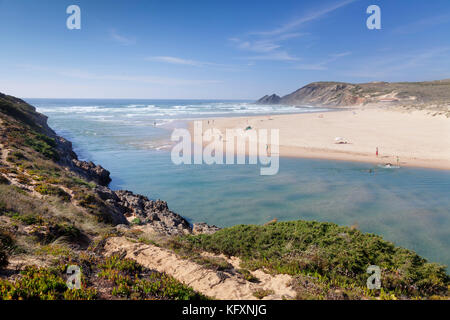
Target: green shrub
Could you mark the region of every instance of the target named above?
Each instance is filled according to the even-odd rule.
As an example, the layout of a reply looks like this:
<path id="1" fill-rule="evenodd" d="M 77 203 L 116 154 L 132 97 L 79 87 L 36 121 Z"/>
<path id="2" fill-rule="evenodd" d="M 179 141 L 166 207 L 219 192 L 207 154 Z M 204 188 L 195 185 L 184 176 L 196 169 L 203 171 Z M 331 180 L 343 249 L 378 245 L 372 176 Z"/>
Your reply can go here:
<path id="1" fill-rule="evenodd" d="M 91 194 L 80 193 L 76 195 L 75 199 L 79 201 L 79 205 L 83 207 L 93 209 L 97 209 L 100 202 L 100 201 L 95 195 Z"/>
<path id="2" fill-rule="evenodd" d="M 9 180 L 2 175 L 0 175 L 0 184 L 9 184 Z"/>
<path id="3" fill-rule="evenodd" d="M 4 213 L 4 215 L 9 217 L 17 221 L 19 221 L 27 225 L 30 225 L 41 224 L 44 222 L 43 218 L 34 214 L 20 214 L 16 212 L 12 211 L 9 211 Z"/>
<path id="4" fill-rule="evenodd" d="M 219 257 L 212 257 L 198 256 L 192 258 L 193 261 L 204 266 L 204 267 L 217 271 L 221 271 L 232 270 L 233 266 L 224 259 Z"/>
<path id="5" fill-rule="evenodd" d="M 4 268 L 8 265 L 8 256 L 7 251 L 0 247 L 0 270 Z"/>
<path id="6" fill-rule="evenodd" d="M 63 224 L 56 224 L 53 228 L 53 234 L 54 238 L 64 237 L 70 242 L 77 242 L 82 236 L 82 232 L 77 227 L 73 225 Z"/>
<path id="7" fill-rule="evenodd" d="M 14 151 L 10 154 L 13 156 L 17 159 L 20 160 L 25 160 L 27 159 L 23 153 L 19 151 Z"/>
<path id="8" fill-rule="evenodd" d="M 149 298 L 170 299 L 182 300 L 197 299 L 205 299 L 205 297 L 197 293 L 192 289 L 186 286 L 175 279 L 165 274 L 154 272 L 147 274 L 143 277 L 142 274 L 144 271 L 148 272 L 148 270 L 144 270 L 142 266 L 130 259 L 123 259 L 116 255 L 107 258 L 100 266 L 101 271 L 98 275 L 113 282 L 115 286 L 112 291 L 112 295 L 133 299 L 145 299 Z"/>
<path id="9" fill-rule="evenodd" d="M 95 290 L 82 288 L 83 289 L 68 289 L 65 281 L 61 276 L 61 270 L 54 268 L 38 268 L 34 266 L 28 266 L 22 273 L 22 277 L 15 282 L 11 282 L 7 280 L 0 280 L 0 298 L 4 300 L 59 300 L 63 299 L 72 300 L 87 300 L 94 299 L 97 294 Z"/>
<path id="10" fill-rule="evenodd" d="M 27 136 L 24 142 L 25 144 L 41 154 L 45 157 L 53 160 L 58 161 L 60 157 L 58 152 L 56 149 L 56 143 L 55 139 L 49 137 L 43 134 L 35 133 L 34 136 Z"/>
<path id="11" fill-rule="evenodd" d="M 67 202 L 71 199 L 70 195 L 63 190 L 61 188 L 46 184 L 37 184 L 34 189 L 38 192 L 43 195 L 47 195 L 56 196 Z"/>
<path id="12" fill-rule="evenodd" d="M 252 294 L 258 299 L 262 299 L 267 296 L 275 293 L 274 292 L 273 290 L 272 290 L 258 289 Z"/>
<path id="13" fill-rule="evenodd" d="M 113 221 L 109 208 L 105 204 L 104 202 L 92 193 L 85 193 L 85 191 L 81 191 L 83 192 L 78 192 L 75 196 L 75 200 L 79 200 L 79 205 L 87 209 L 88 209 L 89 213 L 95 216 L 98 222 L 105 223 L 112 223 Z"/>
<path id="14" fill-rule="evenodd" d="M 202 295 L 197 293 L 192 289 L 181 283 L 174 278 L 165 274 L 153 273 L 147 279 L 143 279 L 136 281 L 133 287 L 133 291 L 140 297 L 153 296 L 166 299 L 185 300 L 203 300 L 207 298 Z"/>
<path id="15" fill-rule="evenodd" d="M 142 223 L 140 218 L 137 217 L 135 218 L 131 221 L 131 224 L 136 225 L 140 225 Z"/>
<path id="16" fill-rule="evenodd" d="M 13 250 L 15 248 L 14 241 L 12 234 L 2 228 L 0 228 L 0 269 L 1 269 L 5 268 L 8 264 L 8 260 L 9 252 Z"/>
<path id="17" fill-rule="evenodd" d="M 105 260 L 105 262 L 100 265 L 100 269 L 101 269 L 106 272 L 109 271 L 114 270 L 118 271 L 123 272 L 128 275 L 143 271 L 142 270 L 142 266 L 133 260 L 129 259 L 123 259 L 116 255 L 113 255 Z"/>
<path id="18" fill-rule="evenodd" d="M 260 282 L 258 278 L 252 275 L 250 271 L 246 269 L 240 269 L 239 268 L 238 273 L 240 273 L 245 280 L 251 282 L 258 283 Z"/>
<path id="19" fill-rule="evenodd" d="M 70 176 L 62 180 L 63 185 L 64 185 L 69 188 L 80 187 L 86 187 L 90 189 L 93 189 L 96 185 L 95 183 L 89 182 L 77 177 Z"/>
<path id="20" fill-rule="evenodd" d="M 8 96 L 0 98 L 0 112 L 10 116 L 17 120 L 22 122 L 32 127 L 38 127 L 33 117 L 36 113 L 30 106 L 24 103 L 19 103 L 10 101 Z"/>

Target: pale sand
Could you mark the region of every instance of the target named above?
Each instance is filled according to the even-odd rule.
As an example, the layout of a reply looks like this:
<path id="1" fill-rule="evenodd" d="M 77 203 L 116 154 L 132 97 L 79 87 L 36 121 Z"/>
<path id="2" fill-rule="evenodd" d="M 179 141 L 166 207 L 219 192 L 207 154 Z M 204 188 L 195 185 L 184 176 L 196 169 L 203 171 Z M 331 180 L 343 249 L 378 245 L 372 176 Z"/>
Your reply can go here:
<path id="1" fill-rule="evenodd" d="M 260 282 L 256 283 L 247 281 L 241 277 L 235 272 L 229 273 L 221 273 L 207 268 L 192 261 L 181 258 L 173 252 L 163 248 L 152 245 L 132 242 L 123 237 L 108 238 L 105 245 L 105 251 L 106 255 L 119 254 L 125 253 L 125 257 L 133 259 L 147 268 L 170 275 L 179 281 L 193 288 L 194 290 L 212 298 L 230 300 L 256 300 L 254 293 L 260 290 L 266 290 L 271 292 L 263 300 L 271 300 L 292 299 L 297 295 L 291 285 L 293 279 L 291 276 L 283 274 L 273 275 L 268 274 L 260 270 L 252 271 L 251 274 L 258 278 Z M 222 255 L 221 257 L 225 259 L 238 271 L 240 263 L 239 258 L 233 257 L 228 258 Z M 204 254 L 207 256 L 212 256 L 212 254 Z"/>
<path id="2" fill-rule="evenodd" d="M 250 125 L 252 130 L 261 129 L 279 129 L 280 137 L 280 157 L 290 157 L 313 158 L 376 163 L 391 163 L 396 166 L 398 156 L 400 166 L 412 166 L 450 170 L 450 119 L 442 115 L 433 115 L 424 111 L 404 112 L 392 109 L 369 107 L 358 108 L 319 113 L 242 117 L 234 117 L 203 120 L 203 131 L 209 128 L 218 128 L 224 135 L 227 129 L 244 129 Z M 334 142 L 336 137 L 344 138 L 348 144 L 338 144 Z M 375 154 L 377 146 L 379 150 L 378 158 Z M 193 133 L 193 122 L 189 128 Z"/>

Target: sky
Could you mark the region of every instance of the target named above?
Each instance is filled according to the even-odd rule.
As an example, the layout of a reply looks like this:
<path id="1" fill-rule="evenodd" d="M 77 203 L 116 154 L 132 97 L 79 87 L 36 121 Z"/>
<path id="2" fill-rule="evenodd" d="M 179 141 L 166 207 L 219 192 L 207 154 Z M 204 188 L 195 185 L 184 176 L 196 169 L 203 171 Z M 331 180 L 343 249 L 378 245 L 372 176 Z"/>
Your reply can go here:
<path id="1" fill-rule="evenodd" d="M 383 0 L 298 0 L 292 1 L 242 0 L 238 1 L 198 0 L 117 0 L 113 1 L 93 0 L 80 1 L 72 0 L 0 0 L 0 92 L 24 98 L 105 98 L 168 99 L 256 99 L 266 94 L 285 95 L 311 82 L 318 81 L 368 82 L 373 81 L 421 81 L 450 78 L 450 0 Z M 65 12 L 69 5 L 79 5 L 81 12 L 81 29 L 69 30 L 65 23 L 70 15 Z M 366 11 L 370 5 L 379 5 L 381 12 L 381 29 L 368 30 L 366 21 L 370 15 Z"/>

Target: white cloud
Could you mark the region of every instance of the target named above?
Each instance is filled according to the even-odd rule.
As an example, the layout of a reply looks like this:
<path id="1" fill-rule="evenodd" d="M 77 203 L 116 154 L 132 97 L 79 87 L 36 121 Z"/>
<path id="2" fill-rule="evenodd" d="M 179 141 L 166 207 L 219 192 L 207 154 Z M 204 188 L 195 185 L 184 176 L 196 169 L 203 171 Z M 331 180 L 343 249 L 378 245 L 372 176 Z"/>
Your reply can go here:
<path id="1" fill-rule="evenodd" d="M 126 75 L 104 74 L 98 74 L 78 69 L 57 68 L 32 65 L 20 65 L 20 67 L 30 70 L 50 72 L 60 76 L 79 79 L 90 80 L 109 81 L 130 82 L 173 86 L 184 85 L 199 85 L 206 84 L 221 83 L 221 81 L 215 80 L 204 80 L 188 79 L 164 77 L 145 75 L 146 76 L 138 75 Z"/>
<path id="2" fill-rule="evenodd" d="M 304 23 L 313 21 L 358 0 L 344 0 L 321 8 L 277 28 L 266 31 L 250 32 L 241 37 L 233 37 L 228 40 L 235 44 L 238 49 L 252 52 L 261 53 L 257 56 L 247 57 L 251 60 L 263 60 L 286 61 L 288 62 L 301 60 L 300 58 L 290 54 L 285 50 L 283 50 L 282 42 L 307 35 L 307 33 L 296 32 L 295 30 L 301 27 Z M 314 66 L 310 64 L 309 68 L 320 69 L 324 68 L 323 66 L 319 65 Z"/>
<path id="3" fill-rule="evenodd" d="M 300 58 L 291 56 L 287 52 L 283 51 L 278 51 L 274 52 L 262 55 L 248 57 L 245 59 L 254 60 L 262 60 L 281 61 L 296 61 L 301 60 Z"/>
<path id="4" fill-rule="evenodd" d="M 251 34 L 255 35 L 266 36 L 271 36 L 283 34 L 291 30 L 295 29 L 308 22 L 316 20 L 340 8 L 357 1 L 358 0 L 345 0 L 333 4 L 310 13 L 292 21 L 282 26 L 268 31 L 252 32 Z"/>
<path id="5" fill-rule="evenodd" d="M 111 30 L 110 31 L 110 36 L 113 40 L 122 45 L 126 45 L 125 46 L 136 44 L 136 38 L 132 37 L 128 37 L 120 34 L 114 29 L 113 29 Z"/>
<path id="6" fill-rule="evenodd" d="M 203 61 L 194 60 L 186 59 L 178 57 L 170 56 L 152 56 L 150 57 L 146 57 L 145 60 L 148 61 L 158 62 L 170 64 L 197 67 L 210 67 L 218 69 L 225 71 L 241 71 L 241 68 L 238 66 L 229 65 Z"/>
<path id="7" fill-rule="evenodd" d="M 422 73 L 429 71 L 435 74 L 445 69 L 442 68 L 443 65 L 450 65 L 450 47 L 435 47 L 427 50 L 397 54 L 389 53 L 388 55 L 367 57 L 367 60 L 352 64 L 353 68 L 345 72 L 345 75 L 354 77 L 363 78 L 383 79 L 395 77 L 399 75 L 404 75 L 409 72 L 415 72 L 421 70 Z"/>
<path id="8" fill-rule="evenodd" d="M 255 60 L 263 60 L 286 61 L 295 61 L 300 59 L 289 54 L 285 51 L 280 49 L 282 48 L 281 42 L 290 39 L 303 36 L 303 33 L 291 33 L 285 35 L 263 39 L 255 39 L 257 40 L 250 39 L 246 40 L 242 40 L 238 38 L 232 38 L 229 40 L 236 44 L 236 47 L 241 50 L 251 52 L 257 53 L 260 55 L 256 56 L 247 57 L 246 59 Z"/>
<path id="9" fill-rule="evenodd" d="M 393 30 L 393 33 L 402 34 L 414 33 L 436 25 L 447 24 L 445 23 L 450 23 L 450 14 L 445 14 L 441 15 L 430 17 L 425 18 L 409 24 L 403 25 L 398 27 Z"/>
<path id="10" fill-rule="evenodd" d="M 151 61 L 162 62 L 171 64 L 184 65 L 194 66 L 198 67 L 206 65 L 212 65 L 212 63 L 197 61 L 185 59 L 177 57 L 167 56 L 152 56 L 154 57 L 150 57 L 146 58 L 147 61 Z"/>

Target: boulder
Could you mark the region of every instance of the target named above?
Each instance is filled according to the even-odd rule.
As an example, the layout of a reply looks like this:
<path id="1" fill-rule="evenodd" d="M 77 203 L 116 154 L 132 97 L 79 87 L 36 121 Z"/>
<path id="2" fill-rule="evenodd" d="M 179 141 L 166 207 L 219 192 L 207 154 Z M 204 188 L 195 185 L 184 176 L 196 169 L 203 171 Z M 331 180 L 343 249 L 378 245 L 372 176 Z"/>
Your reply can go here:
<path id="1" fill-rule="evenodd" d="M 194 235 L 199 234 L 212 234 L 220 230 L 220 228 L 214 225 L 211 226 L 205 223 L 194 223 L 193 225 L 192 232 Z"/>

